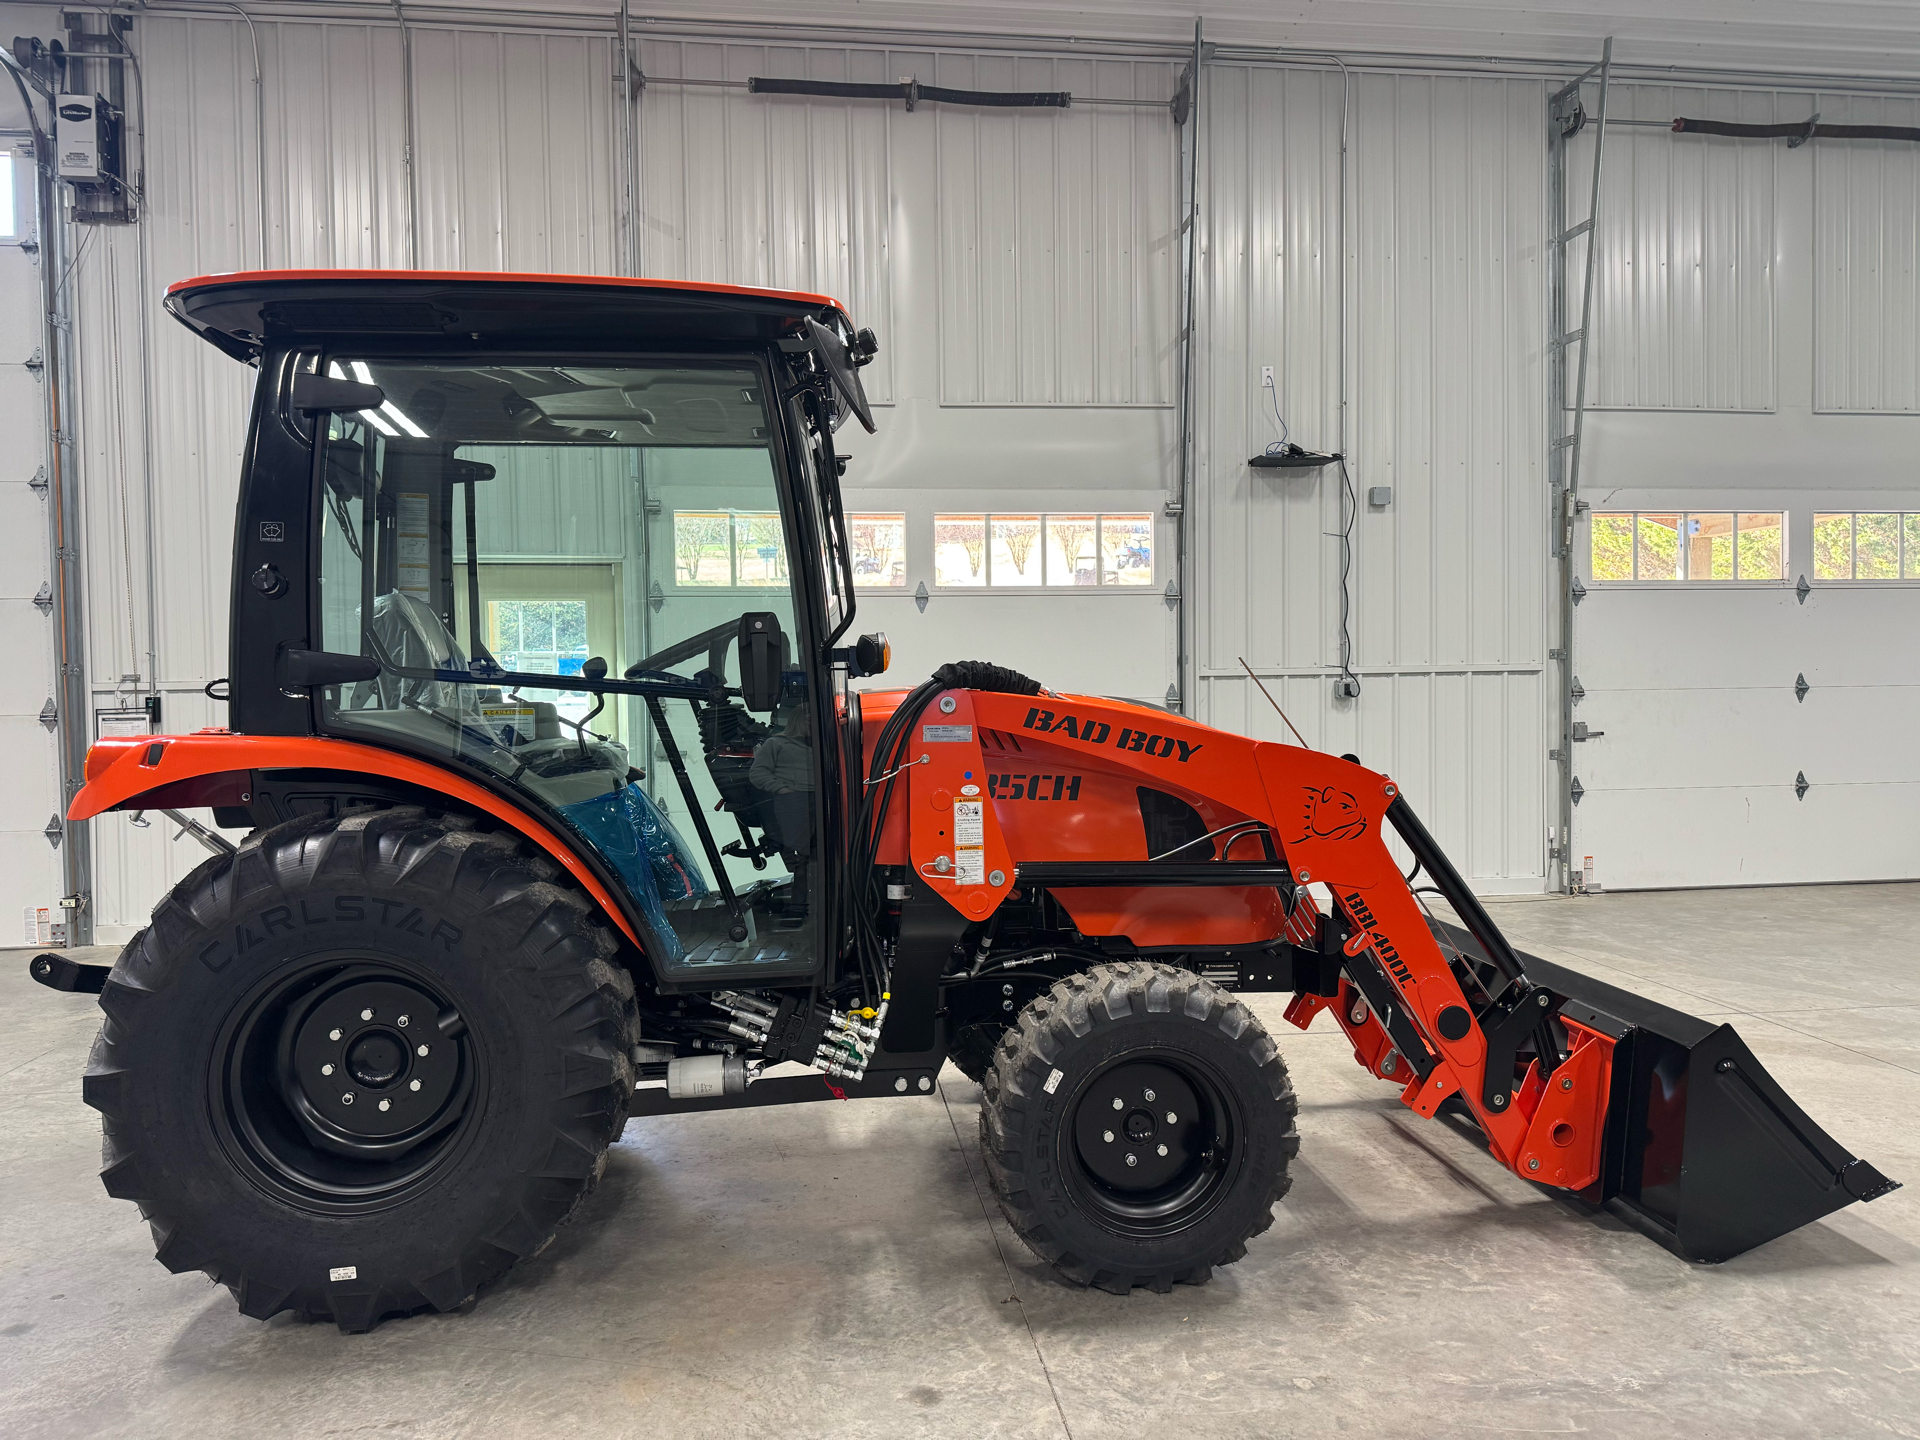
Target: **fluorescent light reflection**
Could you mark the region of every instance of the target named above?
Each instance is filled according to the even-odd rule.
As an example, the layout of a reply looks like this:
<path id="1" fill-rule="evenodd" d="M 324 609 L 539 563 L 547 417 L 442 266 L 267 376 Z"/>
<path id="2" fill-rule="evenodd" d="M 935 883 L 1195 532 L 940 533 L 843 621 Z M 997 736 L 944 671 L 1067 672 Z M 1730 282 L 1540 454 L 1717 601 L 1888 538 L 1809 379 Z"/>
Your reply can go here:
<path id="1" fill-rule="evenodd" d="M 381 408 L 388 417 L 411 437 L 423 439 L 428 438 L 427 434 L 389 399 Z M 365 362 L 356 360 L 351 362 L 357 377 L 362 383 L 374 384 L 369 368 Z M 396 433 L 382 425 L 383 432 L 390 435 Z"/>

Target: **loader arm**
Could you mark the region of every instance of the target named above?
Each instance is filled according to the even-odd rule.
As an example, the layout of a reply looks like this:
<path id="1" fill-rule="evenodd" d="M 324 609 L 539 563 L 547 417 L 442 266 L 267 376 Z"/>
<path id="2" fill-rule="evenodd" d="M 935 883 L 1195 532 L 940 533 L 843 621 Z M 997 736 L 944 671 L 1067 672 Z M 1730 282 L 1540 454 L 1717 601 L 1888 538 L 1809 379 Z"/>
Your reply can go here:
<path id="1" fill-rule="evenodd" d="M 1839 1146 L 1793 1104 L 1734 1034 L 1515 952 L 1391 779 L 1344 757 L 1224 733 L 1165 712 L 1098 697 L 949 689 L 926 701 L 905 750 L 906 816 L 882 858 L 906 863 L 968 923 L 982 924 L 1023 887 L 1045 887 L 1085 932 L 1153 953 L 1188 945 L 1275 958 L 1265 968 L 1240 962 L 1243 988 L 1296 986 L 1286 1017 L 1301 1028 L 1328 1010 L 1370 1072 L 1401 1087 L 1402 1104 L 1428 1118 L 1453 1097 L 1480 1128 L 1491 1154 L 1518 1177 L 1614 1205 L 1689 1260 L 1720 1260 L 1895 1184 Z M 1198 839 L 1158 852 L 1143 837 L 1150 793 L 1191 809 Z M 1419 874 L 1464 923 L 1458 927 L 1430 916 L 1411 880 Z M 1391 827 L 1417 864 L 1404 876 L 1386 840 Z M 1333 987 L 1301 988 L 1325 961 L 1339 970 Z M 1334 911 L 1319 917 L 1307 887 L 1325 886 Z"/>

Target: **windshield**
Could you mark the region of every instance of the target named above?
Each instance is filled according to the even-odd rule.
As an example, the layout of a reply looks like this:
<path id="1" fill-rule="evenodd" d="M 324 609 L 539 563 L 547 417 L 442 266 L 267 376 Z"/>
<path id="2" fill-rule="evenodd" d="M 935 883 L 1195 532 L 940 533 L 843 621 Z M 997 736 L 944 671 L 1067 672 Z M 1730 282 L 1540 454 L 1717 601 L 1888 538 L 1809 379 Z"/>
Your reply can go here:
<path id="1" fill-rule="evenodd" d="M 665 962 L 674 966 L 811 968 L 817 771 L 808 671 L 797 662 L 795 546 L 820 547 L 819 523 L 809 514 L 801 542 L 778 476 L 763 372 L 743 364 L 435 365 L 344 356 L 326 362 L 329 373 L 381 387 L 380 408 L 330 416 L 323 453 L 320 586 L 321 648 L 375 659 L 379 675 L 322 692 L 322 727 L 485 768 L 559 815 L 604 856 L 656 930 Z"/>

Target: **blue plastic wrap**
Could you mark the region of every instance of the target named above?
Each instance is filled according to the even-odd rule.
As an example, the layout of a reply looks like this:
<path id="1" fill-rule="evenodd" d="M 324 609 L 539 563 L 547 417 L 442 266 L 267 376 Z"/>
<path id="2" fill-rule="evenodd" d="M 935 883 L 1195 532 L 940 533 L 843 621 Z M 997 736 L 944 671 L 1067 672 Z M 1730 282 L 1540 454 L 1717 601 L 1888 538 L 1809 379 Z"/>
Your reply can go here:
<path id="1" fill-rule="evenodd" d="M 706 896 L 710 889 L 691 851 L 637 783 L 630 783 L 605 795 L 559 808 L 560 812 L 617 872 L 669 953 L 658 959 L 668 964 L 680 959 L 683 950 L 680 940 L 667 918 L 664 902 Z"/>

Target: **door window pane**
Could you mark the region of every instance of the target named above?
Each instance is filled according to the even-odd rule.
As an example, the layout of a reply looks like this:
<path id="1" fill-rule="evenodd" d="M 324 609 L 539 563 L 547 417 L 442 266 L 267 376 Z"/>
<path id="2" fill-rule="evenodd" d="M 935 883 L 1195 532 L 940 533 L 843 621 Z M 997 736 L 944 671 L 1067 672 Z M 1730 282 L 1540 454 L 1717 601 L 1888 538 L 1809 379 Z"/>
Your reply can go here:
<path id="1" fill-rule="evenodd" d="M 1631 581 L 1634 577 L 1633 513 L 1595 513 L 1590 517 L 1590 566 L 1591 578 L 1598 581 Z"/>
<path id="2" fill-rule="evenodd" d="M 1681 516 L 1675 514 L 1636 514 L 1636 567 L 1638 580 L 1678 580 L 1682 578 L 1680 535 Z"/>
<path id="3" fill-rule="evenodd" d="M 987 525 L 985 516 L 936 515 L 935 520 L 935 585 L 946 587 L 978 587 L 986 585 Z"/>
<path id="4" fill-rule="evenodd" d="M 789 577 L 779 514 L 768 512 L 755 513 L 737 513 L 734 517 L 735 561 L 736 568 L 734 583 L 739 586 L 763 586 L 784 585 Z"/>
<path id="5" fill-rule="evenodd" d="M 1737 518 L 1737 577 L 1743 580 L 1781 580 L 1785 575 L 1784 516 L 1780 513 L 1740 513 Z"/>
<path id="6" fill-rule="evenodd" d="M 1813 554 L 1815 578 L 1825 580 L 1853 578 L 1853 516 L 1849 513 L 1815 513 L 1813 528 Z"/>
<path id="7" fill-rule="evenodd" d="M 725 512 L 676 511 L 673 523 L 673 538 L 677 582 L 684 586 L 732 586 L 731 519 Z"/>
<path id="8" fill-rule="evenodd" d="M 851 514 L 847 518 L 855 585 L 859 587 L 904 587 L 906 583 L 905 516 L 901 514 Z"/>
<path id="9" fill-rule="evenodd" d="M 1910 579 L 1921 578 L 1921 514 L 1907 512 L 1903 517 L 1903 577 Z"/>
<path id="10" fill-rule="evenodd" d="M 990 556 L 990 576 L 993 586 L 1040 586 L 1042 582 L 1041 518 L 1037 515 L 1021 516 L 992 516 L 992 546 Z"/>
<path id="11" fill-rule="evenodd" d="M 1130 515 L 1103 515 L 1099 519 L 1103 585 L 1151 586 L 1153 580 L 1152 517 L 1146 514 Z"/>
<path id="12" fill-rule="evenodd" d="M 1088 515 L 1047 516 L 1046 584 L 1050 586 L 1098 585 L 1099 579 L 1098 532 L 1096 516 Z"/>
<path id="13" fill-rule="evenodd" d="M 1733 580 L 1735 571 L 1734 554 L 1734 517 L 1730 514 L 1700 514 L 1690 513 L 1687 518 L 1688 553 L 1686 567 L 1686 578 L 1693 580 Z"/>
<path id="14" fill-rule="evenodd" d="M 1855 578 L 1862 580 L 1897 579 L 1900 574 L 1900 515 L 1892 513 L 1867 513 L 1855 515 Z"/>

